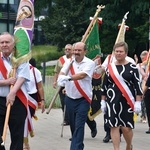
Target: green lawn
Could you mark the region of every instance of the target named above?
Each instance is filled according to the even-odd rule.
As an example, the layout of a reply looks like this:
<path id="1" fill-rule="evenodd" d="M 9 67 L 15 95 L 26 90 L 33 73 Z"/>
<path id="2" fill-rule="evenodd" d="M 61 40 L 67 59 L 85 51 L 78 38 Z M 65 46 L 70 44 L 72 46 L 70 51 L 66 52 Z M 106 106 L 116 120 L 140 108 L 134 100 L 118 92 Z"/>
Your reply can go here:
<path id="1" fill-rule="evenodd" d="M 48 66 L 47 68 L 46 66 L 45 75 L 48 76 L 53 76 L 54 74 L 54 67 L 56 66 Z M 44 71 L 42 67 L 38 67 L 39 71 L 40 70 L 42 74 L 42 76 Z"/>
<path id="2" fill-rule="evenodd" d="M 44 87 L 45 101 L 46 107 L 48 107 L 55 94 L 57 91 L 57 89 L 55 89 L 52 87 L 53 81 L 53 77 L 51 76 L 46 76 L 45 81 Z M 58 107 L 56 108 L 61 107 L 60 98 L 59 100 L 59 95 L 58 95 L 55 102 L 53 106 L 54 108 L 56 107 Z"/>
<path id="3" fill-rule="evenodd" d="M 44 62 L 45 62 L 58 59 L 58 58 L 64 54 L 63 50 L 62 52 L 58 52 L 57 49 L 57 47 L 56 46 L 46 45 L 39 45 L 37 46 L 33 46 L 32 49 L 32 57 L 36 59 L 37 65 L 37 67 L 41 72 L 43 75 L 43 68 L 41 67 L 41 63 Z M 52 75 L 54 75 L 53 71 L 55 66 L 47 66 L 45 72 L 46 70 L 46 75 L 54 76 Z"/>

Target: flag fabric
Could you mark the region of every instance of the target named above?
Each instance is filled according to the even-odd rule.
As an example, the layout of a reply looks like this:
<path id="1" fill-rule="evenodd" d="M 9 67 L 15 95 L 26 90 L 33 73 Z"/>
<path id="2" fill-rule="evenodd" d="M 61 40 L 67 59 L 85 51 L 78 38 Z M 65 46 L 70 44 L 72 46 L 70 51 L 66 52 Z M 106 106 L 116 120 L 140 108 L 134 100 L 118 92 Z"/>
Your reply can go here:
<path id="1" fill-rule="evenodd" d="M 92 91 L 93 93 L 92 100 L 90 109 L 88 113 L 88 116 L 89 120 L 92 120 L 90 121 L 94 120 L 95 117 L 101 113 L 101 108 L 100 110 L 101 106 L 100 104 L 101 100 L 101 78 L 97 79 L 94 79 L 93 77 L 92 82 L 93 91 Z"/>
<path id="2" fill-rule="evenodd" d="M 15 50 L 11 61 L 15 68 L 16 68 L 21 64 L 25 62 L 28 62 L 31 58 L 31 50 L 33 34 L 34 26 L 34 0 L 21 0 L 18 9 L 17 16 L 15 25 L 14 29 L 15 45 Z M 22 94 L 26 97 L 22 99 L 27 102 L 25 105 L 25 106 L 27 110 L 27 115 L 26 119 L 25 128 L 24 137 L 28 137 L 28 131 L 31 133 L 33 133 L 33 128 L 30 111 L 29 110 L 29 100 L 31 104 L 32 101 L 30 101 L 31 98 L 25 89 L 24 91 L 23 89 Z M 35 104 L 33 103 L 33 105 L 37 105 Z"/>
<path id="3" fill-rule="evenodd" d="M 86 40 L 85 38 L 85 43 L 87 47 L 87 52 L 86 56 L 91 59 L 95 61 L 96 66 L 100 65 L 101 63 L 100 58 L 101 52 L 99 36 L 99 27 L 98 20 L 97 18 L 94 22 L 92 27 L 88 35 L 87 36 Z M 101 107 L 100 103 L 101 99 L 101 93 L 100 89 L 101 85 L 101 77 L 100 73 L 94 72 L 92 81 L 93 91 L 93 95 L 92 100 L 91 107 L 88 114 L 89 119 L 92 120 L 102 111 L 100 109 Z"/>
<path id="4" fill-rule="evenodd" d="M 34 24 L 34 0 L 21 0 L 19 6 L 16 21 L 14 29 L 14 36 L 16 41 L 14 57 L 12 57 L 12 62 L 17 65 L 18 65 L 29 60 L 30 60 L 31 56 L 31 50 L 33 34 Z"/>
<path id="5" fill-rule="evenodd" d="M 96 21 L 94 22 L 92 27 L 86 39 L 85 38 L 85 43 L 87 47 L 88 52 L 87 52 L 86 56 L 91 59 L 94 59 L 96 56 L 101 54 L 100 42 L 99 37 L 98 22 L 98 20 L 94 20 Z"/>

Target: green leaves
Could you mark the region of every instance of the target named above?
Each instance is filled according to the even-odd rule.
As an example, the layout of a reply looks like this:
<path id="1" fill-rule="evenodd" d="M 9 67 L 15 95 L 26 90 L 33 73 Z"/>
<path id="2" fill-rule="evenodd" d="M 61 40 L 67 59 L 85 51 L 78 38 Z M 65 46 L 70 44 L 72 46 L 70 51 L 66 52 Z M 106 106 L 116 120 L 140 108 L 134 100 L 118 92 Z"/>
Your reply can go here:
<path id="1" fill-rule="evenodd" d="M 129 52 L 132 53 L 134 48 L 135 51 L 139 51 L 139 46 L 140 44 L 140 51 L 147 49 L 146 44 L 148 41 L 148 32 L 149 32 L 148 28 L 149 24 L 148 25 L 149 15 L 149 0 L 132 0 L 128 1 L 124 0 L 87 0 L 83 1 L 79 0 L 66 0 L 62 1 L 58 0 L 39 0 L 35 2 L 39 4 L 38 5 L 35 10 L 40 10 L 46 6 L 48 13 L 46 19 L 42 21 L 41 25 L 45 36 L 47 40 L 47 42 L 58 46 L 60 51 L 68 42 L 72 44 L 76 42 L 81 40 L 90 22 L 89 19 L 90 15 L 92 18 L 95 13 L 96 7 L 98 5 L 105 5 L 105 9 L 100 12 L 99 17 L 103 17 L 103 23 L 100 28 L 100 33 L 101 49 L 102 53 L 112 53 L 112 48 L 115 42 L 119 30 L 117 25 L 122 22 L 123 17 L 128 10 L 129 12 L 128 18 L 125 24 L 129 26 L 129 31 L 126 31 L 126 35 L 125 39 L 129 46 Z"/>

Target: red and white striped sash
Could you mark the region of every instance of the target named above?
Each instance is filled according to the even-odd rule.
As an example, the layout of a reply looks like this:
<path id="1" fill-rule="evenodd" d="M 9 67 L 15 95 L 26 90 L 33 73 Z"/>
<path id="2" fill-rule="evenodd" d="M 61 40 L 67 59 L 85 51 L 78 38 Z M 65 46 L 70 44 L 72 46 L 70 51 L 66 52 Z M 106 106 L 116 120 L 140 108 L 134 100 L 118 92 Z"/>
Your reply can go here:
<path id="1" fill-rule="evenodd" d="M 83 88 L 82 88 L 77 80 L 74 80 L 74 83 L 76 87 L 82 96 L 91 104 L 91 100 L 92 101 L 89 97 L 83 90 Z M 75 73 L 73 66 L 74 65 L 71 65 L 70 70 L 72 75 L 76 74 Z"/>
<path id="2" fill-rule="evenodd" d="M 60 61 L 62 65 L 65 63 L 65 58 L 64 57 L 66 56 L 63 56 L 59 58 Z"/>
<path id="3" fill-rule="evenodd" d="M 27 105 L 29 105 L 28 101 L 29 103 L 28 97 L 29 99 L 29 96 L 27 92 L 24 87 L 20 87 L 22 88 L 18 90 L 16 94 L 16 95 L 19 99 L 24 105 L 27 111 L 27 115 L 26 119 L 28 123 L 28 129 L 31 133 L 31 130 L 33 133 L 33 126 L 31 118 L 31 115 L 29 111 L 29 106 Z M 1 65 L 0 70 L 5 80 L 6 78 L 7 80 L 7 70 L 1 57 L 1 54 L 0 57 L 0 67 Z"/>
<path id="4" fill-rule="evenodd" d="M 135 99 L 132 94 L 129 88 L 124 81 L 121 75 L 119 75 L 118 71 L 114 63 L 112 63 L 108 65 L 109 73 L 112 78 L 113 79 L 115 83 L 118 87 L 124 96 L 131 108 L 134 110 L 134 105 Z"/>

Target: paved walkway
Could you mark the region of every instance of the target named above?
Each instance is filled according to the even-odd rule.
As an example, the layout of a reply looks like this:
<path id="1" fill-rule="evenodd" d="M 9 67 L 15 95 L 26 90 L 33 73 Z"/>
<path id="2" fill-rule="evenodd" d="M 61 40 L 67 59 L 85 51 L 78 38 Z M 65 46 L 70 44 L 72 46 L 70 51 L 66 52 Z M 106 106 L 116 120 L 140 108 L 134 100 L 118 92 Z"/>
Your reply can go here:
<path id="1" fill-rule="evenodd" d="M 30 146 L 31 150 L 69 150 L 70 144 L 69 137 L 70 139 L 70 130 L 69 126 L 65 126 L 63 132 L 63 137 L 61 137 L 61 133 L 62 125 L 61 127 L 62 119 L 62 113 L 61 109 L 52 109 L 50 113 L 46 115 L 46 111 L 44 114 L 41 114 L 40 110 L 37 111 L 38 121 L 33 120 L 34 125 L 35 129 L 35 137 L 29 139 L 30 143 Z M 84 142 L 85 146 L 84 150 L 113 150 L 113 147 L 112 142 L 107 143 L 103 143 L 102 139 L 105 135 L 105 133 L 103 127 L 103 116 L 102 114 L 98 115 L 95 119 L 97 123 L 98 134 L 95 138 L 91 138 L 91 133 L 89 129 L 86 124 L 85 131 L 85 138 Z M 150 135 L 144 133 L 148 129 L 148 125 L 140 122 L 140 120 L 139 116 L 135 125 L 133 142 L 134 150 L 150 150 Z M 9 138 L 9 130 L 8 133 L 5 146 L 7 150 L 9 150 L 10 139 Z M 120 150 L 125 150 L 125 142 L 123 138 L 124 137 L 122 137 Z"/>

